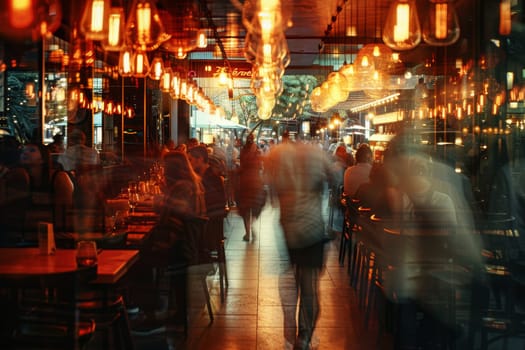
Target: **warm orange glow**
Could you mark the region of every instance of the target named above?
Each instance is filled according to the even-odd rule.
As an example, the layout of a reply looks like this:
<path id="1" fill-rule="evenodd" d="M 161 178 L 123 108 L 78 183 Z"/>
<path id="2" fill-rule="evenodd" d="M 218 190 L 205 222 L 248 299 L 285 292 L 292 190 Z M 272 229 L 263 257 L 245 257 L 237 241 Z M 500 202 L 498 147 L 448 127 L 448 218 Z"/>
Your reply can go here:
<path id="1" fill-rule="evenodd" d="M 499 34 L 502 35 L 509 35 L 511 32 L 511 1 L 509 0 L 501 0 L 500 4 L 500 8 L 499 19 L 500 19 L 499 26 Z"/>
<path id="2" fill-rule="evenodd" d="M 483 94 L 479 96 L 479 104 L 480 106 L 484 106 L 485 104 L 485 94 L 484 96 Z"/>
<path id="3" fill-rule="evenodd" d="M 26 28 L 31 25 L 34 20 L 35 16 L 32 5 L 32 0 L 10 0 L 9 7 L 10 12 L 9 17 L 10 25 L 15 28 L 21 29 Z"/>
<path id="4" fill-rule="evenodd" d="M 368 67 L 369 65 L 369 61 L 368 56 L 364 55 L 366 56 L 363 56 L 361 63 L 361 66 L 364 67 Z"/>
<path id="5" fill-rule="evenodd" d="M 144 54 L 146 53 L 138 52 L 135 57 L 134 62 L 134 75 L 138 77 L 141 77 L 146 75 L 148 71 L 149 67 L 148 57 Z"/>
<path id="6" fill-rule="evenodd" d="M 91 13 L 91 31 L 95 32 L 99 32 L 103 30 L 103 28 L 104 8 L 105 7 L 104 0 L 93 0 L 92 4 Z"/>
<path id="7" fill-rule="evenodd" d="M 138 37 L 141 42 L 149 42 L 151 33 L 151 8 L 149 3 L 142 3 L 138 4 L 136 12 L 137 22 L 137 27 Z"/>
<path id="8" fill-rule="evenodd" d="M 380 55 L 380 51 L 379 46 L 375 45 L 377 46 L 374 46 L 373 51 L 373 56 L 375 57 L 379 57 Z"/>
<path id="9" fill-rule="evenodd" d="M 497 115 L 498 109 L 498 104 L 494 103 L 493 105 L 492 112 L 493 115 Z"/>
<path id="10" fill-rule="evenodd" d="M 132 53 L 128 50 L 126 50 L 120 53 L 119 68 L 119 73 L 123 76 L 129 76 L 133 73 L 132 60 Z"/>
<path id="11" fill-rule="evenodd" d="M 165 70 L 161 77 L 160 83 L 160 87 L 161 91 L 165 92 L 169 92 L 170 88 L 171 78 L 171 70 Z"/>
<path id="12" fill-rule="evenodd" d="M 151 70 L 149 76 L 150 74 L 151 79 L 156 80 L 160 80 L 163 74 L 164 70 L 164 65 L 163 60 L 159 57 L 155 57 L 151 65 Z"/>
<path id="13" fill-rule="evenodd" d="M 182 59 L 186 58 L 187 54 L 183 47 L 178 47 L 176 55 L 177 60 L 178 59 Z"/>
<path id="14" fill-rule="evenodd" d="M 435 37 L 438 39 L 445 39 L 447 36 L 447 23 L 448 7 L 448 3 L 436 3 L 435 10 Z"/>
<path id="15" fill-rule="evenodd" d="M 207 38 L 206 33 L 202 30 L 198 32 L 197 39 L 197 46 L 200 48 L 206 48 L 207 46 Z"/>
<path id="16" fill-rule="evenodd" d="M 188 85 L 186 80 L 181 80 L 180 85 L 180 98 L 185 99 L 187 94 L 188 89 Z"/>
<path id="17" fill-rule="evenodd" d="M 181 84 L 179 76 L 175 75 L 172 77 L 170 91 L 171 96 L 175 99 L 178 99 L 180 96 L 180 86 Z"/>
<path id="18" fill-rule="evenodd" d="M 122 22 L 121 13 L 113 13 L 109 16 L 108 29 L 108 45 L 111 46 L 118 46 L 122 32 L 121 34 L 120 29 Z"/>
<path id="19" fill-rule="evenodd" d="M 406 41 L 409 37 L 409 15 L 410 9 L 409 4 L 403 3 L 398 3 L 396 10 L 396 23 L 394 29 L 394 41 L 399 42 Z"/>
<path id="20" fill-rule="evenodd" d="M 220 72 L 218 76 L 218 84 L 221 86 L 227 86 L 228 84 L 228 75 L 225 69 L 223 67 Z"/>

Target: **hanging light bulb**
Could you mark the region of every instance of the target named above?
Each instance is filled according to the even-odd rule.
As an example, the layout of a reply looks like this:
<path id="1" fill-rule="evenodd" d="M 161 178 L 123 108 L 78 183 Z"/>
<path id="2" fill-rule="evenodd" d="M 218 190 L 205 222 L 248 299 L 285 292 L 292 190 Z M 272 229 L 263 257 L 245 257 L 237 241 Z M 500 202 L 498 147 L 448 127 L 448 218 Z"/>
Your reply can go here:
<path id="1" fill-rule="evenodd" d="M 133 60 L 133 76 L 140 78 L 145 77 L 148 75 L 149 71 L 149 61 L 146 53 L 144 52 L 139 52 L 141 51 L 134 53 Z"/>
<path id="2" fill-rule="evenodd" d="M 102 42 L 102 46 L 104 50 L 109 51 L 120 51 L 124 43 L 124 33 L 125 23 L 124 12 L 123 8 L 120 7 L 110 8 L 108 19 L 108 31 L 107 35 Z"/>
<path id="3" fill-rule="evenodd" d="M 204 30 L 199 30 L 197 36 L 197 47 L 200 48 L 206 48 L 207 46 L 207 38 L 206 34 Z"/>
<path id="4" fill-rule="evenodd" d="M 416 5 L 414 0 L 395 0 L 392 4 L 387 15 L 383 32 L 383 40 L 386 45 L 395 50 L 408 50 L 417 46 L 421 40 L 421 33 L 420 24 L 417 13 Z"/>
<path id="5" fill-rule="evenodd" d="M 170 90 L 172 74 L 171 67 L 170 69 L 169 67 L 165 69 L 161 77 L 160 82 L 160 90 L 163 92 L 169 92 Z"/>
<path id="6" fill-rule="evenodd" d="M 458 18 L 454 7 L 451 0 L 430 0 L 431 4 L 429 12 L 423 27 L 423 40 L 428 44 L 434 46 L 444 46 L 453 44 L 460 38 L 460 28 Z"/>
<path id="7" fill-rule="evenodd" d="M 220 72 L 218 75 L 218 85 L 224 87 L 228 85 L 229 76 L 226 69 L 225 67 L 221 68 Z"/>
<path id="8" fill-rule="evenodd" d="M 375 45 L 373 49 L 373 56 L 375 57 L 379 57 L 381 54 L 380 49 L 378 45 Z"/>
<path id="9" fill-rule="evenodd" d="M 25 40 L 29 39 L 35 41 L 40 40 L 42 37 L 51 35 L 60 27 L 62 18 L 62 12 L 60 0 L 6 0 L 0 2 L 0 23 L 3 23 L 0 27 L 0 37 L 7 40 Z"/>
<path id="10" fill-rule="evenodd" d="M 180 74 L 177 72 L 173 72 L 171 79 L 170 90 L 170 96 L 174 99 L 179 99 L 181 94 L 181 81 Z"/>
<path id="11" fill-rule="evenodd" d="M 108 35 L 108 24 L 107 19 L 109 18 L 110 2 L 109 0 L 88 0 L 85 6 L 80 25 L 81 30 L 87 39 L 94 40 L 103 40 Z"/>
<path id="12" fill-rule="evenodd" d="M 508 35 L 511 33 L 512 25 L 512 20 L 511 15 L 512 17 L 511 6 L 511 0 L 501 0 L 500 4 L 499 15 L 499 34 L 502 35 Z"/>
<path id="13" fill-rule="evenodd" d="M 165 33 L 163 25 L 154 2 L 150 0 L 134 0 L 126 26 L 127 42 L 130 42 L 136 50 L 145 51 L 150 51 L 159 47 L 159 46 L 170 37 Z"/>
<path id="14" fill-rule="evenodd" d="M 369 65 L 369 60 L 367 55 L 364 55 L 362 58 L 361 63 L 361 67 L 368 67 Z"/>
<path id="15" fill-rule="evenodd" d="M 153 60 L 151 64 L 149 73 L 149 77 L 154 80 L 160 80 L 164 72 L 164 63 L 162 59 L 163 58 L 156 56 Z"/>
<path id="16" fill-rule="evenodd" d="M 179 59 L 185 59 L 187 57 L 187 53 L 184 47 L 178 47 L 176 51 L 176 58 Z"/>
<path id="17" fill-rule="evenodd" d="M 123 77 L 128 77 L 133 75 L 133 54 L 131 50 L 132 49 L 126 48 L 120 52 L 119 61 L 119 74 Z"/>

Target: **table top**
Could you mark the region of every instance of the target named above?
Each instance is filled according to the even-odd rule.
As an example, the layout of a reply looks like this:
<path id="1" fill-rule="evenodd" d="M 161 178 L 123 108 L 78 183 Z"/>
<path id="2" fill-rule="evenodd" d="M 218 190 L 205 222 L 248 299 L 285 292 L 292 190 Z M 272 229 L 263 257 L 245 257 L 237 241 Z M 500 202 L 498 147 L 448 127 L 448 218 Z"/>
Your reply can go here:
<path id="1" fill-rule="evenodd" d="M 77 268 L 75 258 L 77 252 L 73 249 L 57 249 L 53 255 L 49 255 L 41 254 L 39 248 L 0 248 L 0 276 L 8 276 L 28 274 L 47 274 L 65 272 Z M 101 250 L 98 256 L 97 278 L 92 282 L 98 284 L 113 284 L 119 281 L 135 262 L 139 259 L 139 250 Z"/>
<path id="2" fill-rule="evenodd" d="M 148 239 L 154 226 L 152 223 L 139 223 L 137 224 L 131 224 L 127 226 L 127 228 L 119 232 L 109 234 L 97 231 L 91 231 L 79 233 L 80 232 L 57 233 L 55 237 L 59 240 L 71 240 L 76 242 L 82 240 L 93 240 L 97 242 L 116 239 L 120 235 L 127 235 L 127 246 L 139 246 Z"/>

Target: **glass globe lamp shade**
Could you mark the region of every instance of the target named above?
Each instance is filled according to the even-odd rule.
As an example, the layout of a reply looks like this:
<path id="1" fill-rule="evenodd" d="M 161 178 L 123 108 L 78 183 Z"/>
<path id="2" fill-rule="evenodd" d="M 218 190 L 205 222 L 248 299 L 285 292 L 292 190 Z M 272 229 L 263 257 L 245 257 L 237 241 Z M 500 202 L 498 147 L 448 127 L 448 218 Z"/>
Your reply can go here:
<path id="1" fill-rule="evenodd" d="M 162 58 L 158 56 L 153 59 L 151 63 L 150 68 L 148 75 L 152 80 L 156 80 L 158 81 L 162 78 L 164 71 L 164 63 Z"/>
<path id="2" fill-rule="evenodd" d="M 86 3 L 80 24 L 80 28 L 86 39 L 102 41 L 108 34 L 108 22 L 110 7 L 110 0 L 88 0 Z"/>
<path id="3" fill-rule="evenodd" d="M 386 18 L 382 37 L 385 44 L 393 50 L 410 50 L 417 46 L 421 40 L 421 29 L 416 7 L 415 0 L 396 0 L 391 4 Z"/>
<path id="4" fill-rule="evenodd" d="M 434 46 L 445 46 L 453 44 L 460 38 L 460 28 L 457 14 L 453 5 L 450 0 L 432 0 L 428 15 L 425 17 L 425 21 L 423 25 L 423 40 L 428 44 Z"/>
<path id="5" fill-rule="evenodd" d="M 154 0 L 134 0 L 128 18 L 126 25 L 126 42 L 131 43 L 131 44 L 135 50 L 145 51 L 149 51 L 157 49 L 170 36 L 166 34 Z"/>
<path id="6" fill-rule="evenodd" d="M 143 78 L 147 76 L 150 70 L 149 61 L 149 60 L 146 53 L 144 52 L 136 52 L 133 57 L 133 65 L 134 69 L 133 72 L 133 76 L 140 78 Z"/>
<path id="7" fill-rule="evenodd" d="M 126 48 L 120 52 L 119 59 L 119 68 L 118 66 L 119 74 L 123 77 L 128 77 L 132 76 L 134 71 L 133 62 L 133 53 L 130 48 Z"/>
<path id="8" fill-rule="evenodd" d="M 124 13 L 124 9 L 121 7 L 114 7 L 109 10 L 107 34 L 102 41 L 102 46 L 105 51 L 120 51 L 124 45 L 125 18 Z"/>

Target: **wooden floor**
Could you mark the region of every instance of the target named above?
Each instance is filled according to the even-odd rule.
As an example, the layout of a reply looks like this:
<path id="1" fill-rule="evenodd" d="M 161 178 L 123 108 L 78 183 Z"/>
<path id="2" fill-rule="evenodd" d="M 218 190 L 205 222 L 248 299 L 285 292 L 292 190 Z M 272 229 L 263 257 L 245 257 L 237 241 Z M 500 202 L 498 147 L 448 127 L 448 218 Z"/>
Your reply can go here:
<path id="1" fill-rule="evenodd" d="M 241 219 L 233 209 L 228 217 L 225 225 L 228 280 L 229 284 L 224 303 L 220 299 L 218 275 L 207 277 L 215 319 L 211 324 L 204 304 L 200 303 L 190 316 L 190 331 L 187 339 L 181 339 L 180 334 L 164 334 L 153 336 L 134 336 L 137 349 L 168 349 L 170 343 L 172 349 L 236 349 L 249 350 L 292 349 L 295 333 L 295 282 L 279 223 L 279 210 L 268 204 L 254 226 L 255 239 L 249 242 L 243 241 L 244 228 Z M 312 349 L 376 349 L 377 325 L 374 319 L 368 330 L 364 327 L 362 311 L 357 308 L 355 292 L 350 286 L 346 268 L 338 265 L 339 236 L 337 234 L 334 239 L 326 245 L 326 265 L 323 272 L 320 287 L 321 309 L 313 340 Z M 386 335 L 382 340 L 382 349 L 390 348 L 390 341 Z M 202 289 L 196 288 L 191 295 L 203 294 Z"/>

